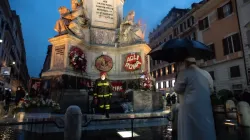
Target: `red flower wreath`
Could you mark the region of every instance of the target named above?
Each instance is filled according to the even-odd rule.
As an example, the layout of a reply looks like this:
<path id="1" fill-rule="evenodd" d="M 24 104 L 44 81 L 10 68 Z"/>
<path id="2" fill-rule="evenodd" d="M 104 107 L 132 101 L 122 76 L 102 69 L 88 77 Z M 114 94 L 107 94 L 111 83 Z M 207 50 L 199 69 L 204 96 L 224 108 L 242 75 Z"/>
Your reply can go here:
<path id="1" fill-rule="evenodd" d="M 72 47 L 70 50 L 69 56 L 70 60 L 70 64 L 72 65 L 75 70 L 81 70 L 82 72 L 86 72 L 87 61 L 85 57 L 85 55 L 81 49 L 77 47 Z"/>

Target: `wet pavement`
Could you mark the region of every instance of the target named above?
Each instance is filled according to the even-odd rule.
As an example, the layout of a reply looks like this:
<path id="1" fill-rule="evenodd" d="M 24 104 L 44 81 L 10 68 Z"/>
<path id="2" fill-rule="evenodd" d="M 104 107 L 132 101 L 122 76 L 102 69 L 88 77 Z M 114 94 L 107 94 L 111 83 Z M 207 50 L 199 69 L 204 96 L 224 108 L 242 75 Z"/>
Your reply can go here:
<path id="1" fill-rule="evenodd" d="M 0 126 L 0 140 L 46 140 L 65 139 L 63 138 L 63 134 L 62 132 L 58 133 L 51 133 L 41 134 L 28 132 L 14 129 L 18 127 L 11 126 L 13 127 Z M 237 128 L 232 126 L 226 125 L 224 125 L 223 119 L 224 119 L 222 115 L 217 115 L 216 119 L 217 125 L 217 140 L 249 140 L 250 138 L 250 128 Z M 143 128 L 134 128 L 134 132 L 140 136 L 134 138 L 134 140 L 171 140 L 171 127 L 168 125 L 164 126 L 149 127 Z M 83 131 L 82 135 L 82 139 L 87 140 L 96 140 L 94 139 L 103 140 L 120 140 L 124 139 L 116 132 L 121 131 L 128 131 L 132 130 L 129 128 L 125 128 L 127 129 L 116 129 L 104 130 L 100 130 L 90 131 L 92 130 Z"/>

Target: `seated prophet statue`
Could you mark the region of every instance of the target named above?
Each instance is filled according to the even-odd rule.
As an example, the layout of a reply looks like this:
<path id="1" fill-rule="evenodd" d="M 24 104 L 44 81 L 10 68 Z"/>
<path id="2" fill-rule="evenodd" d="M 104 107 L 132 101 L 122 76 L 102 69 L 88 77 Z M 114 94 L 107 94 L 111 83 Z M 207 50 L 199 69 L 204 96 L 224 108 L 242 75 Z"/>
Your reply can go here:
<path id="1" fill-rule="evenodd" d="M 143 30 L 143 27 L 140 20 L 138 23 L 134 23 L 135 11 L 130 11 L 126 18 L 125 19 L 121 24 L 120 26 L 120 30 L 118 32 L 119 36 L 118 41 L 120 44 L 121 45 L 129 45 L 138 43 L 143 42 L 144 42 L 145 26 Z"/>
<path id="2" fill-rule="evenodd" d="M 60 14 L 60 18 L 56 23 L 55 28 L 54 28 L 57 33 L 58 31 L 58 35 L 70 34 L 82 39 L 84 38 L 84 34 L 83 29 L 84 28 L 88 27 L 89 23 L 89 19 L 87 16 L 85 8 L 83 6 L 83 2 L 79 2 L 76 0 L 71 0 L 72 7 L 72 11 L 71 11 L 64 6 L 61 6 L 58 10 Z"/>

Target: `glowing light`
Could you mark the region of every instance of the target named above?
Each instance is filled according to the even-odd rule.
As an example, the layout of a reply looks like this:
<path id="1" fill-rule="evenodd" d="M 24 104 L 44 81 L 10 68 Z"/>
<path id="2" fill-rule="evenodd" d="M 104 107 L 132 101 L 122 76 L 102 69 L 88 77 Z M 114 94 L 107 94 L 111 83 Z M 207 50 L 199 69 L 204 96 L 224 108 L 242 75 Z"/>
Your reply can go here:
<path id="1" fill-rule="evenodd" d="M 130 131 L 119 131 L 121 132 L 116 132 L 123 138 L 131 138 L 132 136 L 132 132 Z M 138 137 L 139 135 L 134 132 L 133 133 L 133 137 Z"/>
<path id="2" fill-rule="evenodd" d="M 0 39 L 0 43 L 4 42 L 2 41 L 4 40 Z"/>
<path id="3" fill-rule="evenodd" d="M 170 128 L 166 129 L 169 131 L 172 131 L 172 129 Z"/>
<path id="4" fill-rule="evenodd" d="M 168 88 L 169 86 L 169 81 L 166 81 L 166 84 Z"/>
<path id="5" fill-rule="evenodd" d="M 174 88 L 175 82 L 175 80 L 172 80 L 172 85 Z"/>
<path id="6" fill-rule="evenodd" d="M 158 83 L 156 83 L 156 89 L 158 89 Z"/>
<path id="7" fill-rule="evenodd" d="M 231 123 L 227 123 L 227 122 L 223 124 L 228 125 L 235 126 L 237 124 Z"/>
<path id="8" fill-rule="evenodd" d="M 163 82 L 161 82 L 161 88 L 163 88 Z"/>

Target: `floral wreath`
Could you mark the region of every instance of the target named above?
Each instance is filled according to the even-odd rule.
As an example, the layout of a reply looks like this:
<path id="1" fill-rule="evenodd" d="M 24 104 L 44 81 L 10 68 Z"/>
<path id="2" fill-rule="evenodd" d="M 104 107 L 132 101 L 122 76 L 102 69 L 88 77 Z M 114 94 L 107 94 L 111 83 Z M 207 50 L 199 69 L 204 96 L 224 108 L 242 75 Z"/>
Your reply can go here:
<path id="1" fill-rule="evenodd" d="M 72 47 L 70 50 L 69 56 L 70 60 L 70 64 L 72 65 L 75 70 L 79 70 L 83 72 L 86 72 L 87 62 L 86 57 L 85 59 L 85 55 L 81 49 L 77 47 Z"/>

